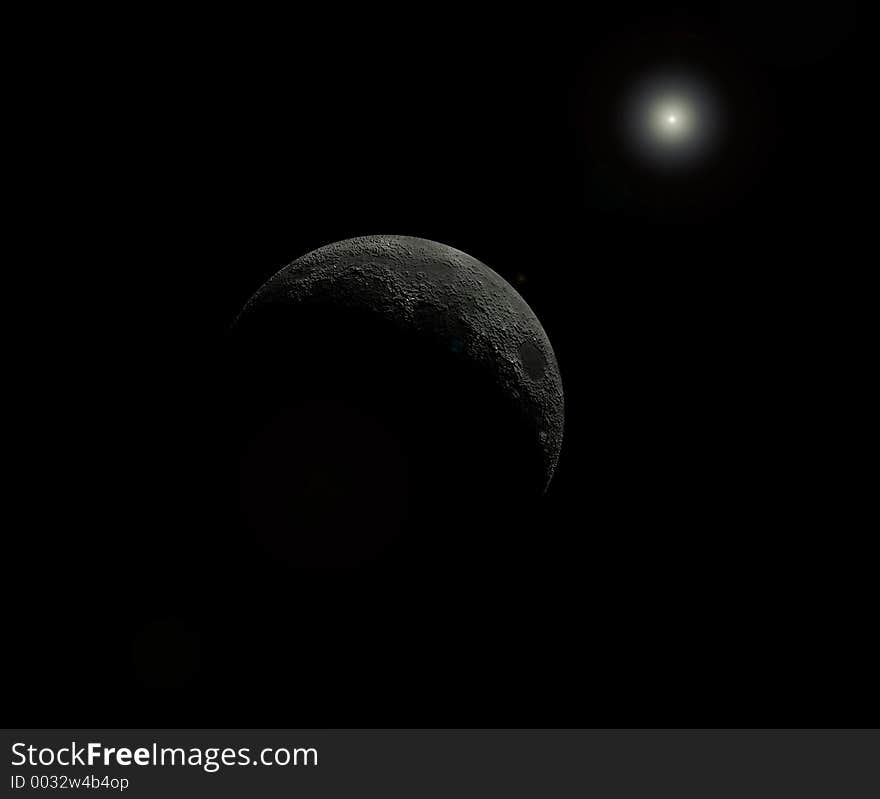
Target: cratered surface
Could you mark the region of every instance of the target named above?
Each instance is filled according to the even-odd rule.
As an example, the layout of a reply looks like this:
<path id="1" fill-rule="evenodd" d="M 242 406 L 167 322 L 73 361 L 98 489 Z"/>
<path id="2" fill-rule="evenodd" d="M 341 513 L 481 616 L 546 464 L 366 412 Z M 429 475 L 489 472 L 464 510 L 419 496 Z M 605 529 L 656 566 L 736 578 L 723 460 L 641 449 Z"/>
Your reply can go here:
<path id="1" fill-rule="evenodd" d="M 473 552 L 476 540 L 504 538 L 501 529 L 547 488 L 557 464 L 563 433 L 563 390 L 555 355 L 540 322 L 519 294 L 491 268 L 457 249 L 423 239 L 399 236 L 371 236 L 336 242 L 307 254 L 272 276 L 247 303 L 232 328 L 238 366 L 236 376 L 246 441 L 242 470 L 243 505 L 248 522 L 276 540 L 296 541 L 294 559 L 305 561 L 348 561 L 366 560 L 399 538 L 401 529 L 428 540 L 439 534 L 446 545 L 463 536 Z"/>

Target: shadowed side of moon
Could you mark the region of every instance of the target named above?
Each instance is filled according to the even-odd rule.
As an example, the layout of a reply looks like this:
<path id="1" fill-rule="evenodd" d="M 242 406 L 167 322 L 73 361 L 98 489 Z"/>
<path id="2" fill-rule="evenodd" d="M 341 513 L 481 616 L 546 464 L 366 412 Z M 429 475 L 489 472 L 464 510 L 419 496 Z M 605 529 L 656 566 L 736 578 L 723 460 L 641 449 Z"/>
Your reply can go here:
<path id="1" fill-rule="evenodd" d="M 539 321 L 515 290 L 487 266 L 451 247 L 412 237 L 372 236 L 339 242 L 311 252 L 278 272 L 249 300 L 232 329 L 229 391 L 235 409 L 230 417 L 237 442 L 240 510 L 243 523 L 272 553 L 301 566 L 342 566 L 403 559 L 437 563 L 493 558 L 522 545 L 522 521 L 551 481 L 562 444 L 563 392 L 555 356 Z"/>

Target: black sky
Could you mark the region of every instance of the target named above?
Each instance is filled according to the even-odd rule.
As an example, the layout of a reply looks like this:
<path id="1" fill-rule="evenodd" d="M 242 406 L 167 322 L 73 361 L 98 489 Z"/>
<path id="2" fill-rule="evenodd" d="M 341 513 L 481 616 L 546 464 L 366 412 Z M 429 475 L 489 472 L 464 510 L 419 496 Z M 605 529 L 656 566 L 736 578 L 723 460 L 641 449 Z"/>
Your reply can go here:
<path id="1" fill-rule="evenodd" d="M 858 726 L 877 716 L 867 657 L 873 603 L 860 424 L 867 215 L 864 57 L 858 13 L 838 4 L 823 15 L 703 4 L 614 11 L 425 11 L 337 13 L 334 20 L 219 17 L 118 20 L 103 34 L 31 60 L 28 99 L 40 115 L 23 166 L 38 177 L 30 254 L 14 272 L 23 289 L 27 345 L 15 347 L 32 421 L 15 469 L 26 478 L 26 522 L 11 525 L 7 591 L 14 620 L 7 657 L 16 689 L 8 721 L 25 726 L 459 726 Z M 522 571 L 395 575 L 392 587 L 371 574 L 300 576 L 230 568 L 212 452 L 224 424 L 214 371 L 224 332 L 246 299 L 279 267 L 323 243 L 369 233 L 398 233 L 438 240 L 470 253 L 514 283 L 541 320 L 557 353 L 566 392 L 566 434 L 559 470 L 533 528 L 540 555 Z M 613 106 L 633 75 L 673 59 L 712 79 L 729 105 L 728 149 L 687 176 L 657 176 L 630 160 L 611 123 Z M 197 675 L 183 685 L 147 688 L 131 655 L 155 629 L 174 631 Z"/>

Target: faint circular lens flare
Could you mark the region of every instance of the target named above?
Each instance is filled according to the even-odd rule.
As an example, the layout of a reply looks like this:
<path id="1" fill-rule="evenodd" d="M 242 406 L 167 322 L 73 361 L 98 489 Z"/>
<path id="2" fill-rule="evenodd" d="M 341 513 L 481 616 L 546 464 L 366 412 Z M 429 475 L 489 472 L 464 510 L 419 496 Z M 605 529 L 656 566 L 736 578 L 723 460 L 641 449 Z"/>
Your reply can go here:
<path id="1" fill-rule="evenodd" d="M 718 144 L 721 130 L 721 107 L 716 94 L 703 82 L 694 77 L 679 73 L 668 72 L 647 76 L 637 83 L 626 98 L 622 117 L 625 138 L 633 155 L 642 162 L 658 168 L 669 169 L 694 166 L 704 160 Z"/>

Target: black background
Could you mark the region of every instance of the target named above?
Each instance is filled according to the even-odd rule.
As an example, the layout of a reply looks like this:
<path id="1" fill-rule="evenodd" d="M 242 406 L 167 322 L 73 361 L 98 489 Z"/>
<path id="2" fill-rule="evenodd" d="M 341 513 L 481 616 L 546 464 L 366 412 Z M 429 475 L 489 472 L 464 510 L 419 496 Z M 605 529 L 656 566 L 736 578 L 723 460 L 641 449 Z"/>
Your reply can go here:
<path id="1" fill-rule="evenodd" d="M 703 5 L 594 11 L 435 8 L 262 17 L 226 16 L 51 20 L 36 32 L 19 70 L 27 144 L 14 154 L 28 181 L 20 194 L 27 242 L 10 269 L 11 347 L 23 422 L 11 425 L 17 506 L 7 526 L 8 722 L 22 726 L 856 726 L 876 719 L 876 697 L 868 679 L 873 592 L 864 428 L 857 420 L 865 363 L 859 354 L 868 255 L 863 251 L 866 93 L 857 13 L 843 4 L 823 12 Z M 369 233 L 401 233 L 449 243 L 486 263 L 516 285 L 542 322 L 557 353 L 566 393 L 566 431 L 559 469 L 532 528 L 535 543 L 520 568 L 302 573 L 267 566 L 236 541 L 214 455 L 225 425 L 215 372 L 223 333 L 252 292 L 282 265 L 324 243 Z M 675 177 L 654 175 L 629 159 L 612 124 L 614 103 L 634 75 L 673 59 L 716 85 L 730 113 L 725 149 L 701 169 Z"/>

